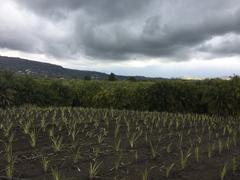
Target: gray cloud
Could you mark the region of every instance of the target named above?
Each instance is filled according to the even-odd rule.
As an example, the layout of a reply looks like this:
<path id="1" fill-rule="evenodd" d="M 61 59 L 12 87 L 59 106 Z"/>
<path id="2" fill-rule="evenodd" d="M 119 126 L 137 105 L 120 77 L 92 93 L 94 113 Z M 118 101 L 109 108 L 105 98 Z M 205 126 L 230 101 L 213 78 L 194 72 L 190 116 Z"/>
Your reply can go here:
<path id="1" fill-rule="evenodd" d="M 32 24 L 30 28 L 16 26 L 17 32 L 5 34 L 8 32 L 7 23 L 15 23 L 13 22 L 5 22 L 6 26 L 2 26 L 0 30 L 5 32 L 4 36 L 0 36 L 0 47 L 30 52 L 38 52 L 59 58 L 77 58 L 80 54 L 93 59 L 120 60 L 127 60 L 131 58 L 152 57 L 162 57 L 177 61 L 182 60 L 187 60 L 199 52 L 205 52 L 211 55 L 227 56 L 230 54 L 240 54 L 239 45 L 239 41 L 229 40 L 229 33 L 236 34 L 240 34 L 240 5 L 238 0 L 205 0 L 201 1 L 189 0 L 154 0 L 150 1 L 140 0 L 53 0 L 22 0 L 21 3 L 17 0 L 13 0 L 18 6 L 17 11 L 25 14 L 26 21 L 29 20 L 27 15 L 35 16 L 28 24 Z M 222 37 L 222 41 L 218 41 L 214 47 L 206 43 L 215 37 Z"/>
<path id="2" fill-rule="evenodd" d="M 77 11 L 81 10 L 83 11 L 94 19 L 105 21 L 109 21 L 119 19 L 126 18 L 136 13 L 141 12 L 144 8 L 149 3 L 144 0 L 135 0 L 131 1 L 127 0 L 96 0 L 58 0 L 23 0 L 20 2 L 27 7 L 40 14 L 46 16 L 51 16 L 55 18 L 59 15 L 61 19 L 65 15 L 73 13 L 73 11 Z"/>
<path id="3" fill-rule="evenodd" d="M 240 51 L 240 32 L 239 34 L 233 33 L 229 33 L 224 36 L 219 36 L 211 38 L 213 39 L 208 40 L 197 47 L 198 51 L 207 53 L 212 54 L 219 57 L 226 55 L 229 56 L 234 56 L 239 55 Z"/>

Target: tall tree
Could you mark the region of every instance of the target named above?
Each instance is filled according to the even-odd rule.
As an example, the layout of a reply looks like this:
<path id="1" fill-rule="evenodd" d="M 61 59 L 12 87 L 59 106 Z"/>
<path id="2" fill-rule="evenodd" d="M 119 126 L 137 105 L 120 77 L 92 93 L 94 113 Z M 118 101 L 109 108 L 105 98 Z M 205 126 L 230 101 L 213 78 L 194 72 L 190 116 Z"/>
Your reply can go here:
<path id="1" fill-rule="evenodd" d="M 117 79 L 114 73 L 110 73 L 109 77 L 108 75 L 108 80 L 111 81 L 116 81 Z"/>

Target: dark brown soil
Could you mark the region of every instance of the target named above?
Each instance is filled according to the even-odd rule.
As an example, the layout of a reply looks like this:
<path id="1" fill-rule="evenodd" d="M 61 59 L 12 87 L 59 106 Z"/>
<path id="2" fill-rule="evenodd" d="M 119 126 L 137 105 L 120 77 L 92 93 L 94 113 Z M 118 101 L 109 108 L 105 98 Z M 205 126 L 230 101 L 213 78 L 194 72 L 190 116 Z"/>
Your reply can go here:
<path id="1" fill-rule="evenodd" d="M 32 180 L 47 180 L 53 179 L 52 173 L 52 169 L 58 169 L 63 179 L 70 180 L 85 180 L 89 179 L 89 171 L 90 163 L 101 163 L 97 176 L 92 179 L 114 180 L 143 180 L 143 175 L 145 168 L 149 169 L 148 180 L 220 180 L 220 175 L 225 164 L 227 168 L 224 180 L 240 180 L 240 170 L 237 163 L 237 169 L 233 172 L 233 157 L 239 163 L 240 152 L 239 139 L 240 123 L 239 119 L 202 116 L 197 115 L 139 112 L 85 109 L 55 108 L 44 109 L 38 108 L 27 109 L 25 108 L 18 108 L 20 109 L 0 110 L 0 124 L 8 125 L 12 121 L 14 125 L 10 132 L 14 132 L 13 149 L 13 153 L 16 158 L 13 177 L 21 179 Z M 3 127 L 0 130 L 0 179 L 5 179 L 6 175 L 5 169 L 7 165 L 4 143 L 9 142 L 9 136 L 5 137 Z M 38 133 L 36 147 L 31 147 L 30 142 L 30 136 L 24 133 L 23 128 L 20 122 L 25 122 L 32 119 L 31 131 L 35 129 Z M 62 137 L 64 146 L 59 152 L 53 151 L 52 142 L 48 131 L 54 127 L 54 136 Z M 64 119 L 66 119 L 67 124 L 73 124 L 72 122 L 78 122 L 77 127 L 81 129 L 74 142 L 68 133 L 68 129 Z M 185 168 L 181 168 L 180 158 L 181 150 L 185 156 L 188 150 L 191 154 L 187 162 Z M 73 163 L 73 155 L 75 155 L 73 144 L 80 148 L 81 159 L 77 162 Z M 41 161 L 43 155 L 50 160 L 48 171 L 44 173 Z M 141 134 L 132 148 L 130 147 L 128 135 L 132 136 L 134 133 Z M 150 144 L 150 140 L 153 146 L 157 146 L 157 154 L 156 158 L 152 158 Z M 115 152 L 114 143 L 117 139 L 121 139 L 121 143 L 119 152 Z M 45 116 L 47 125 L 44 131 L 40 124 L 40 120 Z M 166 176 L 166 167 L 168 167 L 173 163 L 175 163 L 168 178 Z M 103 142 L 98 142 L 98 136 L 104 132 L 108 133 L 104 137 Z M 199 146 L 199 162 L 196 162 L 195 147 Z M 212 151 L 212 156 L 208 157 L 209 146 L 216 146 Z M 119 133 L 115 138 L 115 131 L 117 124 L 120 124 Z M 128 134 L 126 122 L 130 122 L 130 130 Z M 219 139 L 222 144 L 222 151 L 219 153 Z M 114 165 L 119 160 L 120 164 L 117 170 Z M 171 143 L 170 152 L 167 152 L 167 146 Z M 182 143 L 180 143 L 180 134 L 182 134 Z M 148 140 L 146 140 L 145 134 L 147 134 Z M 201 142 L 198 141 L 201 136 Z M 105 124 L 109 121 L 109 125 Z"/>

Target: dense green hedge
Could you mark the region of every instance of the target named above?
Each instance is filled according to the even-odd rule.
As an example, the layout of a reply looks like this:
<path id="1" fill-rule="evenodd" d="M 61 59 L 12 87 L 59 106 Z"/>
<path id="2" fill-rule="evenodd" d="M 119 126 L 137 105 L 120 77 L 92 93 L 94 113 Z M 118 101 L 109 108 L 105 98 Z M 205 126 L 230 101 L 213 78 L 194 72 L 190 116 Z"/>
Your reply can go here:
<path id="1" fill-rule="evenodd" d="M 213 80 L 195 81 L 171 80 L 165 80 L 154 82 L 139 82 L 117 81 L 113 82 L 105 81 L 62 80 L 52 79 L 29 76 L 21 76 L 13 74 L 9 72 L 0 72 L 0 107 L 17 106 L 27 104 L 34 104 L 40 106 L 78 106 L 85 107 L 108 108 L 122 109 L 143 110 L 158 111 L 181 112 L 205 113 L 223 115 L 236 115 L 240 114 L 240 79 L 236 77 L 229 81 L 226 81 L 217 79 Z"/>

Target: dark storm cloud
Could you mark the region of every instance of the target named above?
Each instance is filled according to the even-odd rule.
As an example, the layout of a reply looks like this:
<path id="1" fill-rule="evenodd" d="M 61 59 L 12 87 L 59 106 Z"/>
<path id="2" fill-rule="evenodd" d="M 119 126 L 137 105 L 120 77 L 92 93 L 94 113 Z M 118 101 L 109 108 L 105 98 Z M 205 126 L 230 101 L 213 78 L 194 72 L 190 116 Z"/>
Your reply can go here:
<path id="1" fill-rule="evenodd" d="M 8 41 L 8 37 L 4 38 L 0 35 L 0 46 L 5 48 L 36 52 L 36 51 L 57 57 L 72 58 L 77 58 L 79 54 L 87 56 L 93 59 L 126 60 L 130 58 L 153 57 L 166 57 L 173 60 L 185 60 L 200 52 L 205 52 L 214 55 L 226 56 L 232 53 L 240 55 L 239 42 L 231 40 L 228 46 L 222 44 L 230 38 L 225 35 L 231 33 L 236 34 L 240 33 L 240 4 L 238 0 L 205 0 L 201 1 L 191 0 L 154 0 L 150 1 L 140 0 L 20 0 L 13 0 L 18 4 L 19 10 L 29 14 L 34 13 L 36 21 L 40 20 L 43 29 L 39 31 L 35 28 L 29 30 L 28 34 L 23 35 L 25 40 L 16 37 L 15 45 L 13 41 Z M 205 43 L 215 37 L 221 37 L 224 39 L 214 46 Z M 22 34 L 19 31 L 16 35 Z M 45 28 L 45 26 L 50 26 L 50 28 Z"/>
<path id="2" fill-rule="evenodd" d="M 60 14 L 64 15 L 70 13 L 74 11 L 82 10 L 83 11 L 87 14 L 95 19 L 106 21 L 117 19 L 125 18 L 132 15 L 133 14 L 140 11 L 149 3 L 144 0 L 135 0 L 131 1 L 127 0 L 75 0 L 22 0 L 21 3 L 36 12 L 42 15 L 55 17 L 60 15 Z M 61 16 L 59 17 L 63 17 L 65 16 Z"/>

